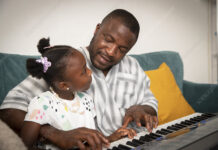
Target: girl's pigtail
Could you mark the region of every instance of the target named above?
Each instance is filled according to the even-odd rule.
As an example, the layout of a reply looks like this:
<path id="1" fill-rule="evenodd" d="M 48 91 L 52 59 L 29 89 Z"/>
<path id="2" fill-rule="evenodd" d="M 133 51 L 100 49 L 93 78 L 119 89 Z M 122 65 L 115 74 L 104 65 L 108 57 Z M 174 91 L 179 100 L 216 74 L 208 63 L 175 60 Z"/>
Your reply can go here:
<path id="1" fill-rule="evenodd" d="M 49 38 L 45 39 L 47 38 L 43 38 L 39 40 L 37 47 L 39 52 L 43 55 L 46 51 L 50 49 L 50 39 Z"/>
<path id="2" fill-rule="evenodd" d="M 26 65 L 27 71 L 28 71 L 31 76 L 32 74 L 32 76 L 37 78 L 40 79 L 44 77 L 43 66 L 43 64 L 39 63 L 36 62 L 36 59 L 32 58 L 28 58 L 30 59 L 27 59 Z"/>

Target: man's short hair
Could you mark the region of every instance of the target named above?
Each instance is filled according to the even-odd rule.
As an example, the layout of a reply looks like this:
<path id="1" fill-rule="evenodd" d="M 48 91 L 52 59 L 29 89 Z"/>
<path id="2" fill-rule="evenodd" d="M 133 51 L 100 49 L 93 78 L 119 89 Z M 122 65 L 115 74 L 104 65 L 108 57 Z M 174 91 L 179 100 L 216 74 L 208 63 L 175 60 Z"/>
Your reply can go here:
<path id="1" fill-rule="evenodd" d="M 107 21 L 114 18 L 119 18 L 125 26 L 129 28 L 131 32 L 135 34 L 137 40 L 140 28 L 139 24 L 137 20 L 134 15 L 127 11 L 122 9 L 117 9 L 111 12 L 102 20 L 102 24 L 103 24 Z"/>

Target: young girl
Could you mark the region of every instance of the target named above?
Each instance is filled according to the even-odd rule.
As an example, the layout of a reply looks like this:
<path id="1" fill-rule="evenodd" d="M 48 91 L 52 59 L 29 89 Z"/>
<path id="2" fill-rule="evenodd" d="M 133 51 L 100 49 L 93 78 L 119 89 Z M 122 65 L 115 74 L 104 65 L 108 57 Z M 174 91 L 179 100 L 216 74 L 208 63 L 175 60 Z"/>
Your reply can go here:
<path id="1" fill-rule="evenodd" d="M 95 114 L 95 109 L 93 101 L 90 96 L 83 92 L 89 88 L 92 80 L 91 75 L 91 70 L 86 67 L 86 62 L 84 56 L 80 52 L 73 48 L 69 46 L 63 46 L 59 45 L 50 47 L 49 40 L 44 38 L 39 41 L 38 48 L 39 52 L 43 55 L 40 59 L 35 59 L 31 58 L 27 60 L 27 71 L 34 77 L 39 79 L 43 78 L 47 82 L 50 87 L 50 91 L 45 92 L 32 99 L 29 105 L 27 114 L 24 120 L 24 124 L 21 131 L 21 137 L 26 145 L 30 148 L 34 145 L 37 140 L 39 133 L 41 125 L 48 124 L 58 129 L 67 131 L 75 129 L 81 127 L 96 129 L 94 120 Z M 107 137 L 110 142 L 120 139 L 123 135 L 127 135 L 131 138 L 135 135 L 135 131 L 131 129 L 126 129 L 120 128 L 111 135 Z M 59 149 L 53 145 L 47 144 L 43 146 L 47 149 Z"/>

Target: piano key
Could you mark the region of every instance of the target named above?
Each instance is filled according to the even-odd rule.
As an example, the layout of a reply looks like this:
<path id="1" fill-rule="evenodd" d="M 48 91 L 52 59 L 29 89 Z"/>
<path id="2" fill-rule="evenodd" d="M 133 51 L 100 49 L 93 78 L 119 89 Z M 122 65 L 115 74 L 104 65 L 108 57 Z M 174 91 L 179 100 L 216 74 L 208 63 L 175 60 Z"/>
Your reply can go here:
<path id="1" fill-rule="evenodd" d="M 178 131 L 180 129 L 172 126 L 170 126 L 166 128 L 173 131 Z"/>
<path id="2" fill-rule="evenodd" d="M 178 127 L 182 128 L 187 127 L 187 125 L 181 124 L 176 123 L 175 126 Z"/>
<path id="3" fill-rule="evenodd" d="M 162 137 L 162 136 L 154 133 L 150 133 L 149 135 L 155 137 L 155 138 Z"/>
<path id="4" fill-rule="evenodd" d="M 202 120 L 196 118 L 192 118 L 189 120 L 199 122 Z"/>
<path id="5" fill-rule="evenodd" d="M 185 127 L 178 125 L 172 125 L 172 127 L 177 127 L 175 128 L 181 129 Z"/>
<path id="6" fill-rule="evenodd" d="M 161 131 L 169 133 L 172 133 L 172 131 L 165 129 L 161 129 Z"/>
<path id="7" fill-rule="evenodd" d="M 119 148 L 115 147 L 113 147 L 112 150 L 121 150 Z"/>
<path id="8" fill-rule="evenodd" d="M 203 114 L 202 115 L 202 116 L 206 116 L 210 118 L 211 117 L 217 116 L 214 114 L 205 113 Z"/>
<path id="9" fill-rule="evenodd" d="M 142 136 L 138 139 L 142 141 L 149 142 L 153 140 L 153 139 L 143 136 Z"/>
<path id="10" fill-rule="evenodd" d="M 193 124 L 183 121 L 179 124 L 190 126 L 191 125 Z"/>
<path id="11" fill-rule="evenodd" d="M 171 130 L 175 132 L 176 132 L 176 129 L 180 129 L 186 127 L 178 124 L 182 121 L 188 120 L 196 122 L 196 121 L 190 119 L 198 116 L 200 116 L 203 114 L 201 113 L 195 113 L 193 114 L 192 114 L 188 116 L 183 117 L 173 121 L 169 122 L 165 124 L 160 125 L 155 129 L 153 129 L 152 133 L 162 136 L 166 136 L 161 134 L 159 134 L 155 132 L 162 129 L 166 129 Z M 144 131 L 143 131 L 139 133 L 136 134 L 138 135 L 133 138 L 139 140 L 140 140 L 148 144 L 152 143 L 151 141 L 155 140 L 150 138 L 149 138 L 146 136 L 146 138 L 143 136 L 147 135 L 151 134 L 146 130 Z M 127 138 L 124 138 L 122 139 L 111 143 L 110 147 L 112 150 L 112 147 L 116 147 L 120 144 L 127 145 L 125 144 L 129 141 L 132 142 L 131 139 Z M 134 148 L 134 146 L 130 146 L 128 145 L 129 147 Z M 198 120 L 197 118 L 198 122 L 200 122 L 199 119 Z"/>
<path id="12" fill-rule="evenodd" d="M 118 149 L 125 150 L 131 150 L 133 149 L 125 145 L 119 144 L 118 147 Z"/>
<path id="13" fill-rule="evenodd" d="M 133 139 L 132 142 L 135 143 L 140 144 L 141 145 L 145 143 L 145 142 L 135 139 Z"/>
<path id="14" fill-rule="evenodd" d="M 196 118 L 200 120 L 201 122 L 201 120 L 205 120 L 209 118 L 202 116 L 197 116 Z"/>
<path id="15" fill-rule="evenodd" d="M 189 119 L 188 121 L 191 123 L 195 124 L 196 123 L 198 122 L 196 121 L 194 121 Z"/>
<path id="16" fill-rule="evenodd" d="M 127 141 L 126 145 L 128 145 L 134 147 L 140 146 L 140 144 L 134 143 L 131 141 Z"/>
<path id="17" fill-rule="evenodd" d="M 170 133 L 167 132 L 158 130 L 158 131 L 155 132 L 162 135 L 166 135 Z"/>

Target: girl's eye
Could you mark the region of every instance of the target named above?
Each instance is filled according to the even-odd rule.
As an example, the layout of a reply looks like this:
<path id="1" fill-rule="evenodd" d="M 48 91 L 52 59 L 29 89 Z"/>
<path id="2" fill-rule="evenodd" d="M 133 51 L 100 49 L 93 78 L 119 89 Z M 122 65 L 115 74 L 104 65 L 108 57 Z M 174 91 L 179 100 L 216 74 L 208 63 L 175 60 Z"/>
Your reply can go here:
<path id="1" fill-rule="evenodd" d="M 84 69 L 83 73 L 85 74 L 87 69 Z"/>

